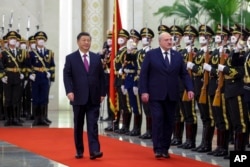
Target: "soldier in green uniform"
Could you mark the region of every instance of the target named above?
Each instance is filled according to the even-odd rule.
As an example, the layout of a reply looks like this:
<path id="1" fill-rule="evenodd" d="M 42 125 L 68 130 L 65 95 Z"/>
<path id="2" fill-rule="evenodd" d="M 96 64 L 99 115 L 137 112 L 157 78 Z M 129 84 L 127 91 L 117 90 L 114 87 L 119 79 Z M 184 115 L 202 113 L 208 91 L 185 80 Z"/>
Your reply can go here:
<path id="1" fill-rule="evenodd" d="M 181 102 L 183 106 L 182 114 L 184 115 L 185 128 L 186 136 L 186 140 L 183 144 L 176 146 L 179 148 L 188 149 L 195 148 L 196 144 L 197 126 L 197 116 L 195 108 L 195 100 L 190 100 L 185 96 L 187 95 L 185 91 L 184 91 L 182 95 L 181 94 L 182 100 Z M 197 51 L 197 48 L 194 47 L 194 44 L 195 40 L 199 35 L 198 31 L 192 26 L 187 24 L 184 28 L 184 33 L 183 42 L 184 42 L 186 46 L 185 47 L 181 52 L 183 56 L 185 63 L 186 63 L 193 60 L 193 58 Z M 191 70 L 188 70 L 190 76 L 192 77 L 192 73 Z"/>
<path id="2" fill-rule="evenodd" d="M 246 57 L 245 60 L 244 67 L 245 71 L 244 82 L 244 99 L 246 103 L 248 112 L 248 129 L 247 140 L 248 148 L 250 148 L 249 136 L 250 134 L 250 80 L 249 76 L 250 72 L 250 36 L 249 36 L 246 43 L 247 43 L 247 47 L 245 57 Z"/>
<path id="3" fill-rule="evenodd" d="M 216 48 L 213 51 L 209 60 L 209 63 L 204 63 L 203 65 L 203 69 L 209 72 L 209 80 L 208 91 L 209 99 L 210 103 L 209 104 L 212 111 L 215 122 L 215 123 L 217 130 L 217 145 L 216 149 L 210 152 L 208 152 L 208 155 L 220 156 L 224 156 L 228 154 L 229 134 L 229 129 L 230 127 L 228 113 L 227 109 L 227 105 L 225 102 L 223 86 L 223 77 L 220 73 L 218 76 L 218 70 L 217 72 L 218 65 L 219 63 L 223 63 L 228 55 L 229 51 L 227 43 L 230 36 L 230 32 L 223 26 L 222 28 L 220 24 L 218 24 L 217 27 L 215 39 Z M 217 97 L 219 96 L 220 100 Z"/>
<path id="4" fill-rule="evenodd" d="M 192 70 L 193 79 L 195 90 L 195 99 L 197 103 L 199 109 L 200 115 L 200 117 L 202 121 L 203 127 L 201 144 L 197 147 L 192 149 L 192 151 L 203 152 L 208 152 L 212 150 L 212 142 L 214 131 L 215 125 L 212 113 L 210 109 L 209 108 L 209 103 L 208 96 L 206 90 L 208 90 L 208 73 L 203 71 L 203 63 L 208 62 L 211 53 L 211 49 L 210 46 L 212 37 L 214 34 L 213 30 L 209 26 L 205 25 L 201 25 L 200 27 L 199 25 L 199 38 L 200 48 L 199 50 L 193 59 L 193 62 L 187 62 L 187 68 Z"/>
<path id="5" fill-rule="evenodd" d="M 236 23 L 232 28 L 232 35 L 230 40 L 232 45 L 232 49 L 229 55 L 224 64 L 218 64 L 218 71 L 223 72 L 225 80 L 224 85 L 225 83 L 224 90 L 224 94 L 226 102 L 228 105 L 228 109 L 230 118 L 235 134 L 234 151 L 245 151 L 246 147 L 246 139 L 247 131 L 248 115 L 246 107 L 246 103 L 244 101 L 244 84 L 243 80 L 245 73 L 244 67 L 245 59 L 245 49 L 244 51 L 246 36 L 248 36 L 248 32 L 244 30 L 245 29 Z M 229 154 L 224 158 L 229 159 Z"/>
<path id="6" fill-rule="evenodd" d="M 127 41 L 129 38 L 129 33 L 126 29 L 121 29 L 118 34 L 118 41 L 119 49 L 116 56 L 114 61 L 115 75 L 115 86 L 117 93 L 118 108 L 118 112 L 114 127 L 116 129 L 115 132 L 120 134 L 124 134 L 130 131 L 129 130 L 132 115 L 130 105 L 127 104 L 129 104 L 129 100 L 128 96 L 127 91 L 124 86 L 124 84 L 125 74 L 123 70 L 125 65 L 126 65 L 127 47 Z M 117 130 L 119 123 L 120 118 L 120 114 L 122 114 L 122 127 L 118 129 Z"/>
<path id="7" fill-rule="evenodd" d="M 20 126 L 22 125 L 19 120 L 20 116 L 19 104 L 20 104 L 23 86 L 22 82 L 25 76 L 24 75 L 26 67 L 26 66 L 25 62 L 27 57 L 27 53 L 26 50 L 22 50 L 16 47 L 17 39 L 21 37 L 20 36 L 16 31 L 9 31 L 6 36 L 8 40 L 8 46 L 9 48 L 2 51 L 1 54 L 1 60 L 3 65 L 4 71 L 5 72 L 3 77 L 2 78 L 4 93 L 4 105 L 6 113 L 6 119 L 5 126 L 9 126 L 13 125 L 16 126 Z"/>

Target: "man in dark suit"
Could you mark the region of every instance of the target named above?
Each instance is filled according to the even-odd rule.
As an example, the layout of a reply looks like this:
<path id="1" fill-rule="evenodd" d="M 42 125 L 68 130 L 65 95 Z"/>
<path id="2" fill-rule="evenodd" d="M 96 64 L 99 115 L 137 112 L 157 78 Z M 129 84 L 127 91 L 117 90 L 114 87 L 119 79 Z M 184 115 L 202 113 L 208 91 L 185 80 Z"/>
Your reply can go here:
<path id="1" fill-rule="evenodd" d="M 81 32 L 77 37 L 78 50 L 66 56 L 66 60 L 63 73 L 64 84 L 67 96 L 70 101 L 70 103 L 73 107 L 74 119 L 74 136 L 76 151 L 76 158 L 78 159 L 83 157 L 84 150 L 83 137 L 83 128 L 85 116 L 86 114 L 87 127 L 87 131 L 89 147 L 90 159 L 102 158 L 103 154 L 100 150 L 100 145 L 98 137 L 98 125 L 97 123 L 99 116 L 100 103 L 102 102 L 105 96 L 105 80 L 104 73 L 101 60 L 101 57 L 94 53 L 89 51 L 91 44 L 91 37 L 89 33 L 85 32 Z"/>
<path id="2" fill-rule="evenodd" d="M 153 49 L 147 52 L 144 60 L 142 64 L 139 84 L 139 88 L 141 95 L 142 102 L 148 103 L 151 111 L 152 119 L 152 129 L 153 149 L 156 158 L 170 158 L 168 151 L 169 150 L 173 128 L 175 115 L 175 110 L 179 100 L 179 77 L 182 79 L 188 94 L 189 99 L 193 99 L 194 94 L 193 89 L 192 81 L 187 71 L 186 66 L 180 53 L 175 51 L 171 49 L 173 44 L 172 40 L 172 36 L 166 32 L 162 32 L 159 36 L 159 48 Z"/>

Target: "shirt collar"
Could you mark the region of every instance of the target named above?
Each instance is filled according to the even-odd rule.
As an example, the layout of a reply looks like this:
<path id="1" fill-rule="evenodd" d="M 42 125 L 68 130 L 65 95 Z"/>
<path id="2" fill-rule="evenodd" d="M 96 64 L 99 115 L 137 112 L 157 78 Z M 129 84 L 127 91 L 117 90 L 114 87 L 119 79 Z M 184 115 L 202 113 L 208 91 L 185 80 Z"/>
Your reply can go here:
<path id="1" fill-rule="evenodd" d="M 84 54 L 88 55 L 86 56 L 89 57 L 89 52 L 85 53 L 84 53 L 80 50 L 79 51 L 80 55 L 83 56 Z"/>
<path id="2" fill-rule="evenodd" d="M 160 47 L 160 48 L 163 55 L 165 52 L 169 53 L 167 54 L 170 55 L 170 48 L 168 51 L 165 51 L 165 50 Z"/>

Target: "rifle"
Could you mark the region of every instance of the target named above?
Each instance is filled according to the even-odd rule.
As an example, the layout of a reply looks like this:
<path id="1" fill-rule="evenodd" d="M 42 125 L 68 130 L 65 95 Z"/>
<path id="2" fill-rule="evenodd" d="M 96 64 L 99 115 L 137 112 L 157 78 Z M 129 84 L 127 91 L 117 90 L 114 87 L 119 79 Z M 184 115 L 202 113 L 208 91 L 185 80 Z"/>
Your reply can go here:
<path id="1" fill-rule="evenodd" d="M 185 90 L 183 94 L 182 101 L 190 101 L 189 97 L 188 99 L 188 94 L 186 90 Z M 191 48 L 191 51 L 188 56 L 188 61 L 191 62 L 193 61 L 193 53 Z M 191 69 L 188 69 L 188 74 L 189 72 L 190 77 L 192 77 L 192 73 Z M 192 44 L 193 43 L 190 43 L 190 47 Z"/>
<path id="2" fill-rule="evenodd" d="M 221 104 L 221 90 L 223 86 L 224 78 L 224 76 L 222 72 L 220 71 L 218 75 L 219 76 L 218 80 L 218 84 L 215 94 L 213 101 L 212 106 L 219 107 Z M 222 49 L 222 52 L 220 54 L 220 64 L 224 64 L 225 62 L 225 56 L 224 49 Z M 221 15 L 221 32 L 222 44 L 222 48 L 223 46 L 223 38 L 224 40 L 223 31 L 223 15 Z"/>
<path id="3" fill-rule="evenodd" d="M 193 61 L 193 57 L 192 46 L 192 42 L 190 42 L 191 51 L 190 52 L 188 56 L 188 61 L 191 62 Z M 183 97 L 182 96 L 182 101 L 190 101 L 189 97 L 188 99 L 188 94 L 186 90 L 184 90 Z M 192 70 L 190 69 L 188 69 L 188 72 L 191 78 L 192 78 Z M 189 31 L 189 38 L 191 38 L 190 33 L 191 35 L 191 27 L 188 28 L 190 28 Z M 189 16 L 189 26 L 191 26 L 191 21 Z"/>
<path id="4" fill-rule="evenodd" d="M 199 103 L 206 104 L 207 100 L 207 88 L 209 76 L 209 72 L 208 71 L 204 71 L 203 78 L 203 85 L 201 89 L 201 93 L 199 99 Z M 209 50 L 208 42 L 207 40 L 207 48 L 205 58 L 205 63 L 209 63 L 209 53 L 208 48 Z M 206 36 L 206 26 L 205 29 L 205 33 L 204 33 Z"/>
<path id="5" fill-rule="evenodd" d="M 214 106 L 219 107 L 221 104 L 221 88 L 223 87 L 224 77 L 223 72 L 220 71 L 218 75 L 219 75 L 218 82 L 218 84 L 215 94 L 212 106 Z M 224 52 L 222 52 L 220 58 L 220 64 L 224 64 L 225 62 L 225 58 L 226 56 Z"/>
<path id="6" fill-rule="evenodd" d="M 199 99 L 199 103 L 206 104 L 207 100 L 207 88 L 209 76 L 209 72 L 208 71 L 204 71 L 203 80 L 203 85 L 201 89 L 201 93 Z M 209 63 L 209 56 L 208 47 L 206 52 L 205 59 L 205 63 Z"/>

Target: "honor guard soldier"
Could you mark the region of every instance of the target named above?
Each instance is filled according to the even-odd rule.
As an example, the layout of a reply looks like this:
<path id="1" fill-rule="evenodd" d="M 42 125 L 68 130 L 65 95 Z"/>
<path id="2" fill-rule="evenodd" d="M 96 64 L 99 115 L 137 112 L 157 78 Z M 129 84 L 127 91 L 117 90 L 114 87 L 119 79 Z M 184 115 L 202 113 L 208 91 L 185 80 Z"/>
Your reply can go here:
<path id="1" fill-rule="evenodd" d="M 127 43 L 127 49 L 126 64 L 123 69 L 124 73 L 125 73 L 124 88 L 126 89 L 129 99 L 129 105 L 130 105 L 134 115 L 134 122 L 133 129 L 129 132 L 125 134 L 128 135 L 133 136 L 137 136 L 141 135 L 142 114 L 142 109 L 138 92 L 138 88 L 136 84 L 137 70 L 138 69 L 137 64 L 137 54 L 138 50 L 137 48 L 138 44 L 141 39 L 141 34 L 134 29 L 130 29 L 130 38 Z"/>
<path id="2" fill-rule="evenodd" d="M 184 116 L 183 114 L 184 110 L 183 106 L 181 102 L 182 102 L 182 95 L 184 91 L 184 88 L 181 79 L 178 81 L 181 83 L 182 87 L 180 90 L 180 98 L 179 105 L 177 105 L 175 117 L 175 123 L 173 133 L 173 137 L 171 143 L 171 145 L 178 145 L 182 144 L 182 140 L 184 127 Z M 181 52 L 181 47 L 180 43 L 183 35 L 183 30 L 178 26 L 174 25 L 170 27 L 170 34 L 172 35 L 173 45 L 172 49 L 177 51 L 180 52 Z"/>
<path id="3" fill-rule="evenodd" d="M 117 39 L 119 47 L 118 51 L 114 60 L 115 80 L 115 86 L 117 94 L 118 109 L 116 110 L 118 111 L 117 116 L 114 121 L 113 129 L 116 133 L 123 134 L 129 132 L 130 123 L 131 119 L 131 115 L 132 115 L 130 106 L 126 105 L 129 104 L 129 99 L 125 87 L 124 89 L 124 84 L 125 74 L 123 70 L 123 69 L 126 64 L 127 47 L 126 47 L 128 39 L 129 39 L 129 33 L 126 29 L 121 29 L 118 34 L 118 39 Z M 120 116 L 122 113 L 122 126 L 119 130 L 119 124 Z"/>
<path id="4" fill-rule="evenodd" d="M 197 116 L 195 108 L 195 100 L 189 100 L 186 95 L 188 94 L 185 90 L 183 93 L 182 91 L 182 101 L 181 103 L 183 106 L 182 114 L 184 115 L 185 128 L 186 136 L 186 140 L 183 144 L 176 146 L 179 148 L 187 149 L 191 149 L 196 147 L 197 124 Z M 194 47 L 194 43 L 199 34 L 195 27 L 194 27 L 190 25 L 186 25 L 184 28 L 184 37 L 182 38 L 185 45 L 185 48 L 181 50 L 181 53 L 186 64 L 189 60 L 191 63 L 197 51 L 197 48 Z M 191 77 L 192 79 L 192 71 L 189 68 L 188 72 Z"/>
<path id="5" fill-rule="evenodd" d="M 51 81 L 54 81 L 54 74 L 55 70 L 54 55 L 53 51 L 49 50 L 50 49 L 45 48 L 45 43 L 47 40 L 47 36 L 45 32 L 41 31 L 39 31 L 33 36 L 36 40 L 36 50 L 31 50 L 29 53 L 28 65 L 29 69 L 29 78 L 32 82 L 32 110 L 34 115 L 34 119 L 33 126 L 42 125 L 49 126 L 50 122 L 47 118 L 48 111 L 47 110 L 49 91 Z"/>
<path id="6" fill-rule="evenodd" d="M 23 83 L 23 88 L 22 105 L 22 115 L 26 117 L 27 120 L 31 119 L 31 88 L 30 81 L 28 77 L 28 72 L 26 69 L 25 74 L 25 79 Z M 20 48 L 27 51 L 28 53 L 28 41 L 24 38 L 22 37 L 20 41 Z"/>
<path id="7" fill-rule="evenodd" d="M 162 34 L 160 33 L 165 32 L 171 33 L 169 32 L 171 31 L 169 27 L 165 25 L 161 25 L 159 26 L 158 27 L 158 34 Z"/>
<path id="8" fill-rule="evenodd" d="M 218 75 L 218 64 L 223 64 L 226 58 L 228 57 L 229 51 L 227 44 L 230 36 L 230 31 L 228 30 L 223 26 L 223 27 L 219 24 L 218 23 L 217 27 L 215 39 L 215 48 L 212 53 L 208 63 L 203 63 L 203 68 L 204 70 L 209 72 L 208 94 L 210 103 L 209 104 L 212 111 L 215 122 L 215 123 L 217 130 L 217 146 L 214 151 L 208 152 L 208 155 L 220 156 L 224 156 L 228 154 L 229 134 L 229 128 L 230 128 L 227 108 L 227 104 L 225 103 L 223 83 L 224 82 L 222 73 Z"/>
<path id="9" fill-rule="evenodd" d="M 36 50 L 36 38 L 35 40 L 34 36 L 30 36 L 28 39 L 28 49 L 29 51 L 34 50 Z"/>
<path id="10" fill-rule="evenodd" d="M 103 119 L 103 121 L 112 121 L 112 119 L 114 116 L 114 114 L 110 108 L 109 95 L 109 91 L 110 83 L 109 85 L 110 79 L 110 58 L 112 43 L 112 31 L 108 31 L 107 34 L 107 39 L 104 43 L 103 45 L 102 52 L 100 54 L 102 60 L 104 72 L 105 74 L 105 81 L 106 93 L 107 97 L 106 98 L 107 114 L 108 114 L 107 118 Z M 113 130 L 111 129 L 110 129 L 111 131 Z M 106 130 L 108 130 L 107 128 Z"/>
<path id="11" fill-rule="evenodd" d="M 204 74 L 203 71 L 203 63 L 208 63 L 211 52 L 210 43 L 214 34 L 213 30 L 208 26 L 206 25 L 201 25 L 199 28 L 199 37 L 200 49 L 197 53 L 193 60 L 193 62 L 188 62 L 187 64 L 187 68 L 192 70 L 193 79 L 194 83 L 195 91 L 195 99 L 197 102 L 200 113 L 200 117 L 202 121 L 203 126 L 201 144 L 197 147 L 192 149 L 192 151 L 203 152 L 208 152 L 212 150 L 212 140 L 213 138 L 215 125 L 212 113 L 211 112 L 210 113 L 208 96 L 206 91 L 208 90 L 208 72 L 204 71 Z"/>
<path id="12" fill-rule="evenodd" d="M 244 51 L 245 43 L 245 38 L 248 34 L 248 32 L 244 30 L 245 29 L 236 23 L 232 28 L 231 34 L 232 35 L 230 40 L 232 45 L 232 49 L 229 55 L 224 64 L 218 64 L 218 71 L 221 71 L 224 75 L 225 80 L 224 85 L 225 83 L 224 90 L 224 94 L 227 105 L 228 103 L 228 108 L 230 120 L 234 129 L 235 134 L 234 151 L 245 151 L 246 145 L 247 126 L 248 118 L 248 114 L 246 109 L 246 105 L 244 101 L 244 81 L 243 81 L 245 74 L 244 66 L 245 60 L 245 49 Z M 229 155 L 228 155 L 223 158 L 229 159 Z"/>
<path id="13" fill-rule="evenodd" d="M 245 71 L 244 84 L 244 98 L 246 103 L 248 114 L 248 129 L 247 140 L 248 148 L 250 148 L 249 136 L 250 132 L 250 81 L 249 77 L 250 71 L 250 36 L 249 36 L 246 43 L 247 43 L 247 47 L 245 57 L 246 57 L 245 60 L 244 67 Z"/>
<path id="14" fill-rule="evenodd" d="M 142 38 L 142 50 L 141 48 L 138 52 L 137 59 L 137 65 L 138 69 L 137 74 L 138 76 L 136 80 L 138 82 L 134 82 L 136 83 L 135 89 L 137 87 L 138 89 L 139 76 L 142 63 L 144 59 L 145 55 L 148 51 L 152 49 L 151 47 L 151 43 L 154 37 L 154 32 L 149 28 L 145 27 L 140 30 L 140 34 Z M 151 114 L 148 103 L 142 103 L 143 110 L 146 118 L 146 132 L 143 134 L 139 136 L 139 138 L 144 139 L 151 139 L 152 137 L 152 121 Z M 140 93 L 140 90 L 139 91 Z"/>
<path id="15" fill-rule="evenodd" d="M 4 112 L 3 101 L 3 84 L 4 83 L 0 82 L 0 120 L 4 120 L 5 118 Z M 0 39 L 1 42 L 0 45 L 0 53 L 5 49 L 4 44 L 4 35 L 2 39 Z M 4 77 L 3 76 L 3 71 L 4 73 L 3 68 L 1 72 L 0 70 L 0 78 Z"/>
<path id="16" fill-rule="evenodd" d="M 6 37 L 8 41 L 8 49 L 3 50 L 1 53 L 1 58 L 4 70 L 4 75 L 2 78 L 4 94 L 4 105 L 6 116 L 6 121 L 4 125 L 7 126 L 12 126 L 10 125 L 19 126 L 23 126 L 20 122 L 20 113 L 19 106 L 21 98 L 23 88 L 22 85 L 22 81 L 24 78 L 24 73 L 26 68 L 25 64 L 27 55 L 27 52 L 16 47 L 17 39 L 21 37 L 20 36 L 16 31 L 9 31 L 6 36 Z"/>
<path id="17" fill-rule="evenodd" d="M 28 120 L 32 120 L 34 119 L 34 115 L 32 110 L 31 107 L 31 102 L 32 96 L 31 91 L 32 93 L 31 82 L 33 82 L 29 79 L 29 75 L 30 73 L 27 69 L 26 71 L 26 75 L 25 79 L 26 77 L 25 83 L 26 85 L 24 89 L 26 90 L 24 90 L 25 96 L 25 100 L 24 109 L 26 113 L 26 119 Z M 36 50 L 36 40 L 33 35 L 29 37 L 27 43 L 27 51 L 30 52 L 32 50 Z"/>

